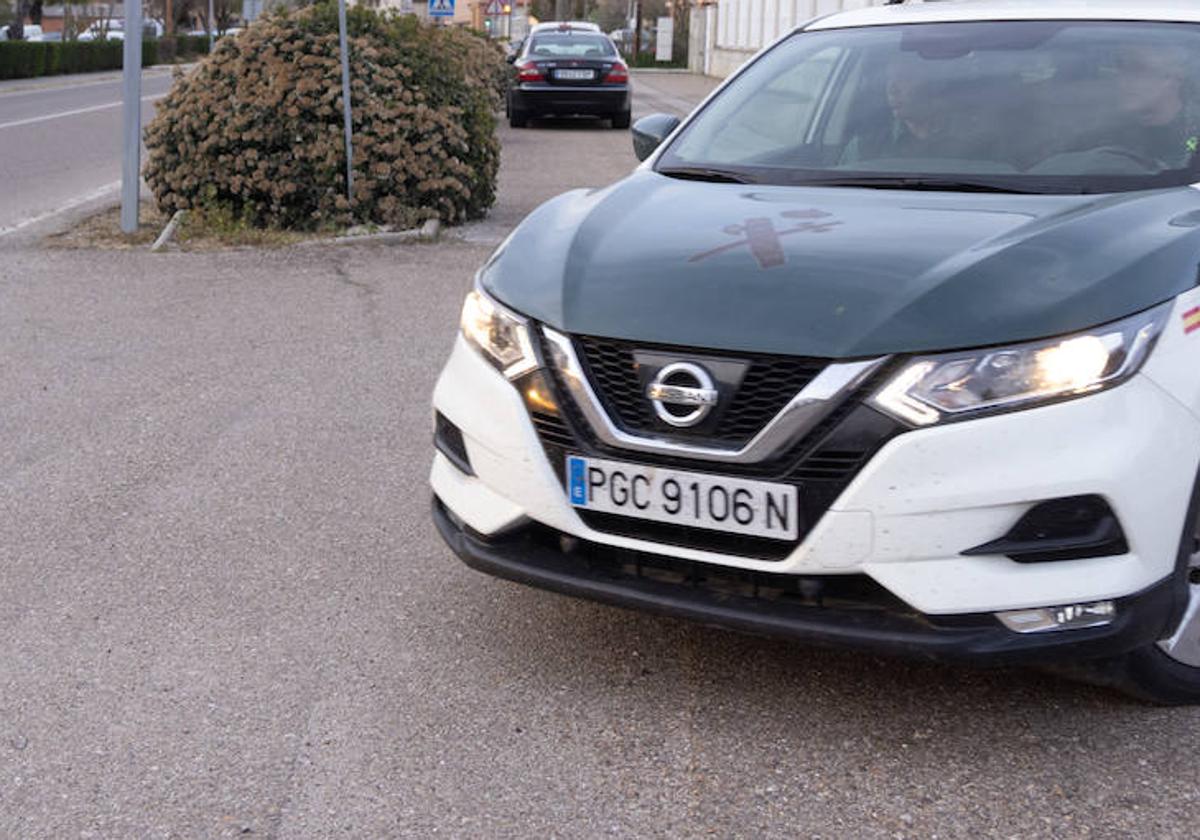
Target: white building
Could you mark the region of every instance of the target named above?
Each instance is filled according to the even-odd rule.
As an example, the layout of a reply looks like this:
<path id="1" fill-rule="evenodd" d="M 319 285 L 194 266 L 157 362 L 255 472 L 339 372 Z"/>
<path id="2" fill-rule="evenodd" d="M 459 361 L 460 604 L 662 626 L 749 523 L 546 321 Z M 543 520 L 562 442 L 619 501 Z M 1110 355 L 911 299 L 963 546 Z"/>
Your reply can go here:
<path id="1" fill-rule="evenodd" d="M 814 17 L 842 10 L 885 4 L 886 0 L 716 0 L 694 6 L 692 10 L 689 44 L 689 65 L 693 71 L 721 77 L 727 76 L 760 49 L 794 27 Z"/>

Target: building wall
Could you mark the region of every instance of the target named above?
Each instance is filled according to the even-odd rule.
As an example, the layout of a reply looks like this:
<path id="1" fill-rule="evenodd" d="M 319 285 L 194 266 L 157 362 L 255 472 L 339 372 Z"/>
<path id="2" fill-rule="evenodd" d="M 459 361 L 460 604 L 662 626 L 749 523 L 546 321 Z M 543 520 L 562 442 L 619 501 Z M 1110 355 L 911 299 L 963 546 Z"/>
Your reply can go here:
<path id="1" fill-rule="evenodd" d="M 694 40 L 699 36 L 696 48 L 690 50 L 689 65 L 692 70 L 719 77 L 726 77 L 759 50 L 796 26 L 814 17 L 839 11 L 883 4 L 886 0 L 717 0 L 717 2 L 693 7 L 693 22 L 700 21 L 691 33 Z M 697 28 L 707 30 L 698 33 Z"/>

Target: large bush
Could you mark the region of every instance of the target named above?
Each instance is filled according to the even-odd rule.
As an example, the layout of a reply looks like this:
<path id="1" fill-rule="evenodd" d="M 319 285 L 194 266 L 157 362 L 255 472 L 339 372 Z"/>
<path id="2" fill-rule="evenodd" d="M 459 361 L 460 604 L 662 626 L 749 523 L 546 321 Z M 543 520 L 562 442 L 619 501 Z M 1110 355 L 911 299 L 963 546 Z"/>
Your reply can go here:
<path id="1" fill-rule="evenodd" d="M 200 207 L 219 208 L 256 225 L 306 229 L 364 221 L 406 226 L 434 216 L 450 222 L 481 216 L 493 201 L 498 160 L 494 113 L 499 101 L 497 82 L 505 67 L 500 51 L 486 41 L 468 33 L 422 25 L 414 19 L 379 14 L 363 8 L 352 8 L 349 18 L 354 187 L 353 204 L 346 197 L 342 101 L 336 6 L 324 4 L 298 11 L 278 13 L 221 42 L 193 73 L 178 80 L 145 133 L 149 157 L 145 177 L 163 211 Z"/>

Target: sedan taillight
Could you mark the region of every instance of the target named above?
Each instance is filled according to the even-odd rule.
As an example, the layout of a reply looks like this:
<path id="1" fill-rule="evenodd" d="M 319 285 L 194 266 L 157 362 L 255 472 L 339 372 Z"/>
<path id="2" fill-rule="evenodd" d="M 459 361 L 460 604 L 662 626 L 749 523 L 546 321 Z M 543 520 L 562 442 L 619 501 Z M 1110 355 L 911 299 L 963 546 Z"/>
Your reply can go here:
<path id="1" fill-rule="evenodd" d="M 615 62 L 604 80 L 607 83 L 627 83 L 629 79 L 628 69 L 626 65 L 620 62 Z"/>
<path id="2" fill-rule="evenodd" d="M 518 75 L 519 82 L 535 82 L 544 81 L 544 77 L 539 67 L 533 62 L 527 62 L 517 65 Z"/>

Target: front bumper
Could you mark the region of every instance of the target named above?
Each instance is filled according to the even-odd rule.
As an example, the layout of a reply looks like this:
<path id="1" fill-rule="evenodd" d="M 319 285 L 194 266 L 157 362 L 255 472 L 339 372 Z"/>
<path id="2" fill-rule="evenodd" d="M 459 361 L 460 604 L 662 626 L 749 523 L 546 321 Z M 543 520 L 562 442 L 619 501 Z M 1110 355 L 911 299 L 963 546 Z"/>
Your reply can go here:
<path id="1" fill-rule="evenodd" d="M 757 632 L 938 658 L 1013 659 L 1101 656 L 1155 640 L 1174 613 L 1177 588 L 1167 584 L 1176 568 L 1182 526 L 1200 462 L 1200 419 L 1148 375 L 1139 375 L 1119 388 L 1051 406 L 902 433 L 880 448 L 785 558 L 766 560 L 656 542 L 630 531 L 620 534 L 592 528 L 567 501 L 561 477 L 548 459 L 521 394 L 460 338 L 436 387 L 434 408 L 461 430 L 471 472 L 465 473 L 439 452 L 430 473 L 443 537 L 470 565 L 490 573 L 563 592 Z M 686 592 L 687 586 L 594 573 L 597 555 L 618 552 L 685 564 L 706 574 L 718 571 L 825 585 L 839 576 L 869 581 L 891 601 L 884 611 L 842 613 L 808 606 L 734 602 L 725 594 Z M 1118 555 L 1040 563 L 1018 563 L 1004 556 L 965 556 L 962 552 L 998 539 L 1040 501 L 1090 494 L 1106 499 L 1125 530 L 1128 551 Z M 998 624 L 994 612 L 1117 600 L 1117 619 L 1108 627 L 1034 635 L 1015 634 Z M 562 536 L 578 540 L 587 550 L 564 554 L 552 541 Z"/>
<path id="2" fill-rule="evenodd" d="M 531 116 L 548 115 L 581 115 L 604 116 L 618 115 L 631 110 L 631 96 L 629 87 L 625 85 L 583 86 L 552 85 L 543 83 L 528 83 L 513 88 L 510 92 L 510 107 L 514 110 Z"/>
<path id="3" fill-rule="evenodd" d="M 1010 632 L 991 614 L 928 617 L 866 591 L 867 599 L 853 604 L 843 596 L 830 599 L 822 593 L 830 578 L 813 577 L 772 583 L 768 576 L 732 574 L 699 564 L 663 562 L 643 554 L 577 541 L 535 524 L 527 524 L 489 540 L 471 532 L 435 496 L 432 516 L 444 540 L 466 564 L 479 571 L 539 588 L 610 604 L 765 636 L 781 637 L 810 643 L 939 661 L 1000 665 L 1075 661 L 1119 655 L 1160 639 L 1174 604 L 1174 587 L 1168 579 L 1117 603 L 1116 619 L 1109 625 L 1089 629 L 1026 635 Z"/>

